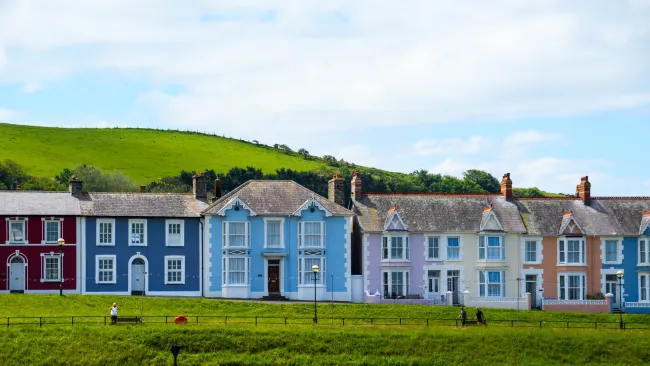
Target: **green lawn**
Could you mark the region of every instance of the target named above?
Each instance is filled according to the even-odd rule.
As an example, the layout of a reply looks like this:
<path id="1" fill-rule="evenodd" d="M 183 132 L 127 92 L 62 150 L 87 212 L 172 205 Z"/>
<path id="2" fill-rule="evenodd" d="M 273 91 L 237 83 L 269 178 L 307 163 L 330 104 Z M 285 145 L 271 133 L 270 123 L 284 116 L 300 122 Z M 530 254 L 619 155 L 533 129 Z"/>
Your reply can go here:
<path id="1" fill-rule="evenodd" d="M 144 298 L 143 314 L 147 316 L 184 314 L 190 316 L 190 324 L 180 325 L 152 323 L 111 326 L 97 324 L 82 324 L 86 319 L 78 318 L 72 327 L 68 318 L 61 320 L 45 318 L 43 326 L 39 327 L 39 319 L 16 319 L 20 316 L 107 316 L 112 303 L 117 301 L 121 316 L 140 315 L 141 297 L 59 295 L 0 295 L 0 327 L 9 316 L 13 325 L 3 328 L 0 334 L 0 365 L 54 365 L 58 364 L 97 365 L 139 364 L 144 365 L 171 365 L 172 359 L 167 346 L 175 344 L 183 345 L 179 365 L 254 364 L 361 364 L 520 365 L 578 365 L 591 364 L 614 365 L 641 365 L 649 361 L 648 330 L 540 329 L 496 327 L 457 329 L 452 322 L 434 323 L 427 328 L 422 321 L 418 326 L 351 326 L 356 318 L 414 318 L 449 319 L 456 316 L 457 308 L 440 306 L 347 304 L 318 304 L 320 319 L 318 327 L 312 326 L 313 303 L 275 303 L 173 298 Z M 617 321 L 616 315 L 533 312 L 521 311 L 518 316 L 522 323 L 552 320 L 575 321 Z M 516 319 L 516 311 L 486 309 L 488 320 Z M 650 317 L 639 315 L 625 315 L 626 321 L 650 323 Z M 238 321 L 254 321 L 243 316 L 258 316 L 259 324 L 233 324 Z M 273 320 L 268 317 L 287 317 L 289 325 Z M 201 315 L 200 324 L 195 326 L 192 315 Z M 225 326 L 222 318 L 227 315 L 233 317 Z M 344 327 L 339 323 L 342 317 L 348 318 Z M 331 325 L 332 312 L 337 320 Z M 211 319 L 207 315 L 221 316 Z"/>
<path id="2" fill-rule="evenodd" d="M 262 170 L 266 173 L 271 173 L 280 167 L 301 171 L 313 170 L 321 166 L 321 163 L 286 154 L 232 139 L 206 135 L 145 129 L 58 128 L 16 125 L 0 123 L 0 160 L 11 159 L 25 167 L 30 174 L 43 177 L 53 177 L 64 168 L 72 168 L 85 163 L 106 171 L 119 171 L 132 178 L 136 184 L 145 184 L 165 176 L 176 175 L 182 170 L 194 170 L 213 169 L 218 172 L 226 172 L 233 167 L 253 166 Z"/>

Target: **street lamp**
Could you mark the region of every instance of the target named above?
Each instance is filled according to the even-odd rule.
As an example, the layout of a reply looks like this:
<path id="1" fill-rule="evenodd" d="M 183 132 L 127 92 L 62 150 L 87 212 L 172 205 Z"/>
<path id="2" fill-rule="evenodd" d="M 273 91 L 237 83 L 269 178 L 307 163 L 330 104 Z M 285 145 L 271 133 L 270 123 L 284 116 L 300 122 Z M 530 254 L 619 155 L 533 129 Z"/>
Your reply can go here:
<path id="1" fill-rule="evenodd" d="M 624 275 L 624 271 L 618 270 L 620 271 L 617 271 L 616 275 L 619 281 L 619 286 L 618 290 L 619 296 L 619 328 L 623 330 L 624 326 L 622 315 L 623 310 L 622 297 L 622 280 Z"/>
<path id="2" fill-rule="evenodd" d="M 312 272 L 314 276 L 314 316 L 313 320 L 314 324 L 317 324 L 318 320 L 317 315 L 317 289 L 316 285 L 317 281 L 317 277 L 319 270 L 319 266 L 317 265 L 313 265 L 312 268 Z"/>
<path id="3" fill-rule="evenodd" d="M 63 257 L 63 246 L 65 245 L 65 241 L 62 237 L 57 240 L 57 244 L 59 248 L 60 258 L 59 263 L 59 267 L 60 287 L 60 296 L 63 296 L 63 291 L 62 287 L 63 283 L 63 265 L 62 261 Z"/>

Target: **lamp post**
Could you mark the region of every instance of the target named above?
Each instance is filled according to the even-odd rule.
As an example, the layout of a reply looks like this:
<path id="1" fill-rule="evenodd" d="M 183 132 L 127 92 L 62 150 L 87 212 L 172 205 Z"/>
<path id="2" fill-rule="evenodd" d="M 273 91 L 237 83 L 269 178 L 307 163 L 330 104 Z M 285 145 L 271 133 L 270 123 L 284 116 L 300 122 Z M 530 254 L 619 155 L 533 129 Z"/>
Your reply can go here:
<path id="1" fill-rule="evenodd" d="M 63 262 L 62 264 L 63 256 L 63 246 L 65 245 L 65 241 L 62 237 L 57 240 L 57 244 L 59 248 L 60 257 L 59 266 L 60 292 L 60 296 L 63 296 L 63 291 L 62 287 L 63 283 Z"/>
<path id="2" fill-rule="evenodd" d="M 619 296 L 619 328 L 623 330 L 624 326 L 622 315 L 623 310 L 622 297 L 622 280 L 624 275 L 624 271 L 618 270 L 620 271 L 617 271 L 616 275 L 619 281 L 619 286 L 618 290 Z"/>
<path id="3" fill-rule="evenodd" d="M 317 289 L 316 285 L 317 281 L 317 277 L 319 270 L 319 266 L 317 265 L 313 265 L 312 268 L 312 272 L 314 276 L 314 316 L 313 320 L 314 324 L 318 324 L 317 311 Z"/>
<path id="4" fill-rule="evenodd" d="M 141 301 L 141 312 L 140 323 L 142 323 L 143 319 L 143 312 L 144 300 L 144 296 L 146 289 L 146 279 L 148 271 L 147 273 L 146 271 L 142 274 L 144 274 L 144 278 L 143 276 L 144 281 L 143 285 L 144 287 L 142 292 Z"/>

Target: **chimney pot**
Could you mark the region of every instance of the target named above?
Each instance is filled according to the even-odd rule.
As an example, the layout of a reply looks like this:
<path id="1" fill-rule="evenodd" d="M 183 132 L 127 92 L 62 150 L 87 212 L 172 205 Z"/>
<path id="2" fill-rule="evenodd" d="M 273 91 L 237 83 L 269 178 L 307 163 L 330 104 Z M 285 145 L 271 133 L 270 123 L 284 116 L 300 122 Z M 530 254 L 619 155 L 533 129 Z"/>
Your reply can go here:
<path id="1" fill-rule="evenodd" d="M 513 192 L 512 181 L 510 178 L 510 173 L 505 173 L 503 176 L 501 183 L 501 194 L 507 199 L 512 199 L 513 197 Z"/>
<path id="2" fill-rule="evenodd" d="M 360 175 L 358 171 L 353 172 L 353 177 L 351 181 L 351 199 L 354 200 L 358 200 L 361 198 L 362 192 L 362 181 L 360 177 Z"/>

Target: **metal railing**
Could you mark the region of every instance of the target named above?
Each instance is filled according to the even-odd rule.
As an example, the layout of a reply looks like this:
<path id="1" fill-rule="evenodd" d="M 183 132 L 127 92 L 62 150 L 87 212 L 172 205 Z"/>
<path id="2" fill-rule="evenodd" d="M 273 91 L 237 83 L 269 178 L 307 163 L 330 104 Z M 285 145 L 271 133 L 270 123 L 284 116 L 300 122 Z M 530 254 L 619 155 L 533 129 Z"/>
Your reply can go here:
<path id="1" fill-rule="evenodd" d="M 321 318 L 319 325 L 330 326 L 385 326 L 426 327 L 441 326 L 458 327 L 462 324 L 459 319 L 439 318 L 416 318 L 402 317 L 398 318 L 378 317 L 339 317 L 337 318 Z M 223 315 L 194 315 L 185 317 L 187 320 L 186 324 L 217 325 L 240 325 L 261 326 L 270 325 L 293 326 L 313 325 L 313 317 L 279 317 L 257 316 Z M 487 327 L 510 328 L 565 329 L 592 329 L 596 330 L 609 329 L 620 329 L 620 323 L 616 321 L 591 321 L 537 320 L 513 320 L 487 319 Z M 0 326 L 39 326 L 37 327 L 60 325 L 111 325 L 111 316 L 41 316 L 39 317 L 0 317 Z M 174 325 L 176 316 L 143 316 L 138 324 L 163 324 Z M 623 322 L 623 329 L 650 329 L 650 321 L 646 322 Z M 469 320 L 469 326 L 475 326 L 473 320 Z M 131 319 L 135 316 L 127 316 Z"/>

